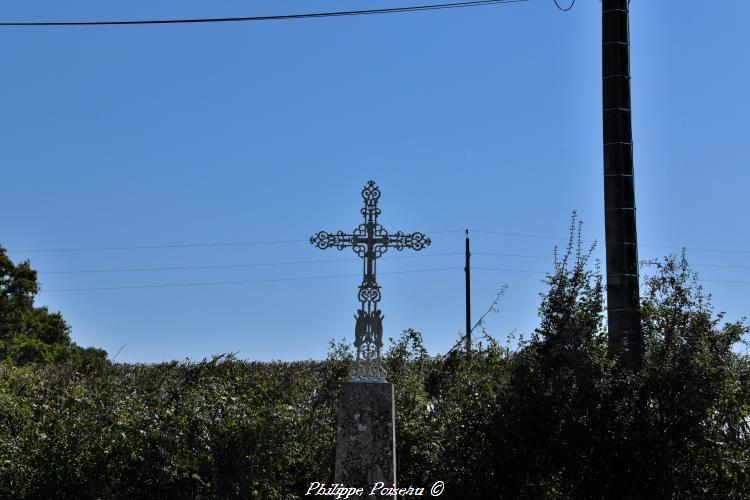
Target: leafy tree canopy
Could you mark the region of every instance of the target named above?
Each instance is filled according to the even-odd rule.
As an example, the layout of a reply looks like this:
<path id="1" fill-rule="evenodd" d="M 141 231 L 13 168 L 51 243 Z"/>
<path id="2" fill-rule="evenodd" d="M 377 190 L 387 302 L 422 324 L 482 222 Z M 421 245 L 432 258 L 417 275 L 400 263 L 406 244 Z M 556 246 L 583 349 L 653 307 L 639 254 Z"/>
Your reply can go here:
<path id="1" fill-rule="evenodd" d="M 36 272 L 27 260 L 15 265 L 7 255 L 4 247 L 0 246 L 0 360 L 19 365 L 68 361 L 100 362 L 106 359 L 106 352 L 100 349 L 90 348 L 84 349 L 72 342 L 70 336 L 71 329 L 59 312 L 50 312 L 47 307 L 35 307 L 34 300 L 40 289 Z"/>

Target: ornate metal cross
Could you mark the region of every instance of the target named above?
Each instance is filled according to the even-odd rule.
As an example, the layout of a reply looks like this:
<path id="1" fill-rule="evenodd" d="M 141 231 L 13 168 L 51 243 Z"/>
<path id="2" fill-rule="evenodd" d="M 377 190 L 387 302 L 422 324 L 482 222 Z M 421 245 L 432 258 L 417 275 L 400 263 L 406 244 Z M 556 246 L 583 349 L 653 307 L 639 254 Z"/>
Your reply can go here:
<path id="1" fill-rule="evenodd" d="M 407 234 L 399 231 L 391 235 L 379 224 L 377 219 L 381 212 L 377 205 L 381 194 L 380 189 L 371 179 L 361 191 L 365 206 L 360 210 L 365 220 L 349 235 L 340 230 L 334 234 L 322 231 L 310 238 L 310 243 L 321 249 L 332 247 L 342 250 L 347 247 L 352 247 L 355 253 L 363 259 L 363 280 L 359 287 L 358 297 L 362 307 L 357 312 L 355 330 L 356 361 L 349 378 L 353 381 L 366 381 L 385 382 L 386 373 L 381 360 L 382 336 L 382 321 L 384 317 L 378 307 L 381 296 L 380 287 L 376 281 L 376 262 L 391 246 L 399 251 L 407 248 L 420 250 L 430 245 L 431 239 L 418 232 Z"/>

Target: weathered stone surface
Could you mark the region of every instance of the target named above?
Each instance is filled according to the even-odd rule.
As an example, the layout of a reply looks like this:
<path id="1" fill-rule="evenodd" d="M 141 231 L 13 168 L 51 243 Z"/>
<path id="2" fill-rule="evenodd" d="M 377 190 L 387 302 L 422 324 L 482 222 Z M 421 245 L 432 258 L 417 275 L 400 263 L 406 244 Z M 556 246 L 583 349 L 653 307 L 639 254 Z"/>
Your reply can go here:
<path id="1" fill-rule="evenodd" d="M 363 487 L 366 495 L 376 482 L 382 482 L 389 487 L 396 484 L 394 389 L 392 383 L 368 382 L 347 382 L 341 388 L 337 427 L 335 469 L 335 481 L 346 486 Z"/>

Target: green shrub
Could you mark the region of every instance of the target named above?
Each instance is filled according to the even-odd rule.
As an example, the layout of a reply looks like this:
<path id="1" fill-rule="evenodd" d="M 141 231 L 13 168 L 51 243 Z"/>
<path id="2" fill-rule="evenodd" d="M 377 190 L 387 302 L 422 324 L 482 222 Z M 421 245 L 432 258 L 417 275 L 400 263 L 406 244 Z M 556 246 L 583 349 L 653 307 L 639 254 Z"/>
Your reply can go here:
<path id="1" fill-rule="evenodd" d="M 639 374 L 624 372 L 606 353 L 602 277 L 577 246 L 571 245 L 556 263 L 540 303 L 540 325 L 528 340 L 504 348 L 488 335 L 489 345 L 468 359 L 460 352 L 430 357 L 419 332 L 408 330 L 392 341 L 384 361 L 396 395 L 397 476 L 401 485 L 428 486 L 440 479 L 446 483 L 445 498 L 747 498 L 750 490 L 750 357 L 744 349 L 749 328 L 745 321 L 723 323 L 723 316 L 715 313 L 683 256 L 652 263 L 642 300 L 646 364 Z M 103 351 L 48 343 L 39 337 L 6 336 L 0 357 L 19 363 L 0 362 L 0 498 L 299 498 L 313 481 L 333 483 L 338 391 L 352 364 L 352 352 L 346 343 L 332 343 L 327 360 L 289 363 L 246 362 L 225 355 L 195 363 L 109 364 Z"/>

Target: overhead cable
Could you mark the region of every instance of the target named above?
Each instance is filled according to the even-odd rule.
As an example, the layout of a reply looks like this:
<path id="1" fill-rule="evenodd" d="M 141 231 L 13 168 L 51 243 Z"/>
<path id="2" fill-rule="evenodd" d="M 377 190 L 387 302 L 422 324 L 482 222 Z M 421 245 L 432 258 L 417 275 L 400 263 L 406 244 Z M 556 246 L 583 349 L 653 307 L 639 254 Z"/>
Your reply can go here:
<path id="1" fill-rule="evenodd" d="M 205 243 L 183 244 L 148 245 L 126 246 L 97 247 L 61 248 L 33 249 L 7 250 L 11 252 L 22 253 L 53 253 L 76 252 L 101 251 L 138 250 L 163 249 L 194 248 L 201 247 L 223 247 L 240 246 L 263 245 L 269 245 L 291 243 L 307 242 L 307 239 L 291 239 L 287 240 L 251 241 L 239 242 L 225 242 Z"/>
<path id="2" fill-rule="evenodd" d="M 36 21 L 14 22 L 0 22 L 0 26 L 11 27 L 73 27 L 96 26 L 133 25 L 195 24 L 241 22 L 307 19 L 314 18 L 337 17 L 414 12 L 433 10 L 474 7 L 497 4 L 525 2 L 529 0 L 475 0 L 477 1 L 459 2 L 401 7 L 348 11 L 326 12 L 278 15 L 216 18 L 162 19 L 158 20 L 131 20 L 81 21 Z"/>
<path id="3" fill-rule="evenodd" d="M 725 253 L 750 254 L 750 250 L 741 250 L 693 247 L 645 244 L 639 243 L 638 247 L 644 247 L 670 249 L 683 249 L 691 251 Z M 552 240 L 565 241 L 569 241 L 570 237 L 558 237 L 542 235 L 520 233 L 493 231 L 471 229 L 472 233 L 517 237 Z M 599 240 L 582 240 L 583 243 L 593 243 Z"/>
<path id="4" fill-rule="evenodd" d="M 552 273 L 548 272 L 526 270 L 522 270 L 508 269 L 496 268 L 476 267 L 472 269 L 487 271 L 511 272 L 522 273 L 528 273 L 539 274 L 552 275 Z M 702 278 L 697 281 L 702 282 L 720 283 L 741 284 L 746 284 L 750 285 L 750 281 L 736 280 L 724 280 L 702 279 Z"/>
<path id="5" fill-rule="evenodd" d="M 328 279 L 350 277 L 361 277 L 361 274 L 342 274 L 340 275 L 331 275 L 300 277 L 247 280 L 224 281 L 162 284 L 140 285 L 124 286 L 102 287 L 80 288 L 56 289 L 42 290 L 42 292 L 65 292 L 88 291 L 98 291 L 132 289 L 166 288 L 223 285 L 245 284 L 277 282 Z M 442 268 L 381 272 L 377 274 L 384 275 L 430 272 L 462 270 L 461 268 L 451 267 L 446 268 Z"/>
<path id="6" fill-rule="evenodd" d="M 554 2 L 558 9 L 564 12 L 566 12 L 572 9 L 575 3 L 575 0 L 572 0 L 570 5 L 566 8 L 563 8 L 558 1 L 559 0 L 554 0 Z"/>
<path id="7" fill-rule="evenodd" d="M 361 262 L 359 258 L 353 257 L 353 258 L 306 260 L 296 261 L 284 261 L 257 263 L 248 263 L 216 265 L 171 266 L 122 268 L 96 269 L 76 270 L 42 271 L 37 272 L 40 274 L 80 274 L 103 273 L 141 272 L 160 271 L 205 270 L 228 269 L 291 265 L 348 262 Z M 396 259 L 426 257 L 432 257 L 462 255 L 464 252 L 449 252 L 447 253 L 440 253 L 416 255 L 388 255 L 379 258 L 381 259 Z"/>
<path id="8" fill-rule="evenodd" d="M 206 270 L 237 269 L 259 267 L 270 267 L 291 265 L 322 264 L 350 262 L 360 262 L 360 258 L 353 257 L 349 258 L 285 261 L 246 263 L 202 265 L 163 266 L 94 269 L 58 270 L 41 270 L 37 273 L 41 275 L 58 274 L 95 274 L 141 272 L 181 271 L 196 270 Z M 464 252 L 446 252 L 442 253 L 431 253 L 411 255 L 385 255 L 380 258 L 385 260 L 398 259 L 418 259 L 426 257 L 439 257 L 464 255 Z M 548 260 L 553 260 L 555 256 L 546 256 L 509 253 L 485 252 L 471 252 L 475 256 L 507 257 Z M 750 269 L 748 265 L 708 264 L 692 264 L 691 267 L 702 268 L 745 269 Z M 645 260 L 641 262 L 649 262 Z"/>
<path id="9" fill-rule="evenodd" d="M 17 253 L 55 253 L 78 252 L 111 251 L 146 250 L 159 249 L 174 249 L 212 247 L 221 247 L 269 245 L 296 243 L 307 243 L 309 239 L 278 239 L 280 240 L 223 242 L 149 245 L 90 247 L 19 249 L 9 249 L 8 252 Z M 639 242 L 639 247 L 679 250 L 683 249 L 696 252 L 750 254 L 750 250 L 744 250 L 679 246 L 644 244 Z M 569 237 L 554 236 L 522 233 L 469 229 L 473 233 L 502 236 L 563 241 L 569 241 Z M 465 233 L 465 229 L 457 230 L 426 231 L 427 234 Z M 594 243 L 598 240 L 582 240 L 583 243 Z M 510 253 L 505 256 L 515 256 Z"/>
<path id="10" fill-rule="evenodd" d="M 100 287 L 56 289 L 42 290 L 42 292 L 67 292 L 90 291 L 99 291 L 133 289 L 168 288 L 225 285 L 246 284 L 311 280 L 328 279 L 350 277 L 360 277 L 362 274 L 342 274 L 340 275 L 327 275 L 300 277 L 225 281 L 178 283 Z M 411 270 L 380 272 L 379 275 L 388 275 L 446 271 L 459 271 L 464 269 L 457 267 L 438 268 Z M 551 273 L 544 271 L 525 270 L 517 269 L 482 267 L 475 267 L 474 270 L 483 271 L 538 274 L 543 275 L 548 275 Z M 701 279 L 701 282 L 740 284 L 750 284 L 750 281 L 734 280 L 721 280 Z"/>
<path id="11" fill-rule="evenodd" d="M 277 240 L 254 241 L 217 242 L 195 243 L 180 243 L 170 244 L 148 245 L 121 246 L 87 247 L 20 249 L 8 249 L 7 252 L 20 253 L 55 253 L 78 252 L 113 251 L 145 250 L 162 249 L 172 249 L 214 247 L 250 246 L 259 245 L 270 245 L 294 243 L 305 243 L 309 241 L 308 239 L 279 239 Z M 463 233 L 464 230 L 441 230 L 439 231 L 430 231 L 429 234 L 440 234 L 458 232 Z"/>

